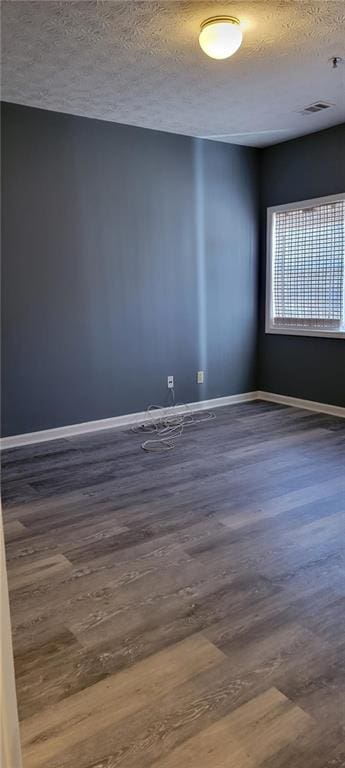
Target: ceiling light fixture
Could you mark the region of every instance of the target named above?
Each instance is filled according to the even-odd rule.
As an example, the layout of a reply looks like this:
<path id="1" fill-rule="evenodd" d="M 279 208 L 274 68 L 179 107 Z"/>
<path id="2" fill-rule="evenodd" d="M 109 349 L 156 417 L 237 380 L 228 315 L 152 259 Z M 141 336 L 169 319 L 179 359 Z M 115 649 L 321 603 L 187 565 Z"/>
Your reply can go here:
<path id="1" fill-rule="evenodd" d="M 207 19 L 202 23 L 199 38 L 199 42 L 202 49 L 209 57 L 220 60 L 225 59 L 233 55 L 240 46 L 242 42 L 242 31 L 240 25 L 239 19 L 229 16 L 218 16 Z"/>

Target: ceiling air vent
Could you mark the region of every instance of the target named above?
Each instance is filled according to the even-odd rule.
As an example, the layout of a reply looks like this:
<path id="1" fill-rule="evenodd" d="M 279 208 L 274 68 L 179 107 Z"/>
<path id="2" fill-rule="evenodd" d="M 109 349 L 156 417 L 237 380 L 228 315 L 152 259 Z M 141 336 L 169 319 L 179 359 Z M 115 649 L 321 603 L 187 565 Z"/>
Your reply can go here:
<path id="1" fill-rule="evenodd" d="M 306 115 L 315 113 L 331 108 L 332 106 L 331 104 L 324 102 L 320 101 L 313 104 L 312 104 L 301 110 L 301 114 L 305 114 Z"/>

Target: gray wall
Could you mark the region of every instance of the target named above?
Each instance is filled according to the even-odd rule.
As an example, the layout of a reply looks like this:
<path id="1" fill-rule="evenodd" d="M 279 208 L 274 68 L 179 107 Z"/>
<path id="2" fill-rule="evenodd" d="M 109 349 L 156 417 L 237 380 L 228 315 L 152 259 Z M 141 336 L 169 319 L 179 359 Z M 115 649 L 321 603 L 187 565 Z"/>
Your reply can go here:
<path id="1" fill-rule="evenodd" d="M 260 314 L 259 367 L 259 389 L 341 406 L 345 406 L 345 339 L 305 337 L 264 334 L 266 253 L 266 210 L 269 206 L 338 193 L 345 191 L 345 124 L 265 149 L 260 153 L 261 175 L 261 224 Z"/>
<path id="2" fill-rule="evenodd" d="M 2 402 L 3 436 L 144 410 L 149 403 L 165 403 L 167 374 L 174 374 L 178 401 L 192 401 L 256 389 L 257 295 L 258 151 L 6 104 L 2 108 Z M 196 370 L 205 368 L 206 385 L 196 385 Z"/>

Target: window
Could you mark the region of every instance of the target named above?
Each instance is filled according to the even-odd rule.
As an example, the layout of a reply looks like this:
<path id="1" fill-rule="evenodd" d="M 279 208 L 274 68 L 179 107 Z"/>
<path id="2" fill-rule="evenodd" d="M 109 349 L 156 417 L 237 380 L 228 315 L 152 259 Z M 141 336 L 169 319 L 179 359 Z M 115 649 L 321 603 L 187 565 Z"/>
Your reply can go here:
<path id="1" fill-rule="evenodd" d="M 267 222 L 267 280 L 266 303 L 266 332 L 272 333 L 318 336 L 335 336 L 345 337 L 345 194 L 342 194 L 269 208 Z"/>

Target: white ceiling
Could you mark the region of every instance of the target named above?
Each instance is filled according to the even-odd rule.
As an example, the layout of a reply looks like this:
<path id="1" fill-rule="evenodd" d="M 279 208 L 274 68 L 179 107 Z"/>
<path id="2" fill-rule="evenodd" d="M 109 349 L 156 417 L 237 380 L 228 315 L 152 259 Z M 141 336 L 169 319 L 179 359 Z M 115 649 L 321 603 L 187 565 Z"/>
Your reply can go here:
<path id="1" fill-rule="evenodd" d="M 257 0 L 250 2 L 234 2 L 169 0 L 163 3 L 148 0 L 65 2 L 50 0 L 39 2 L 9 0 L 1 3 L 2 19 L 2 98 L 6 101 L 194 136 L 215 137 L 234 143 L 263 146 L 319 130 L 345 121 L 345 63 L 334 71 L 327 59 L 335 55 L 345 58 L 345 0 Z M 236 15 L 245 28 L 243 45 L 233 57 L 222 62 L 209 59 L 199 48 L 198 37 L 201 20 L 220 13 Z M 305 106 L 320 100 L 331 102 L 333 108 L 307 117 L 299 113 Z"/>

